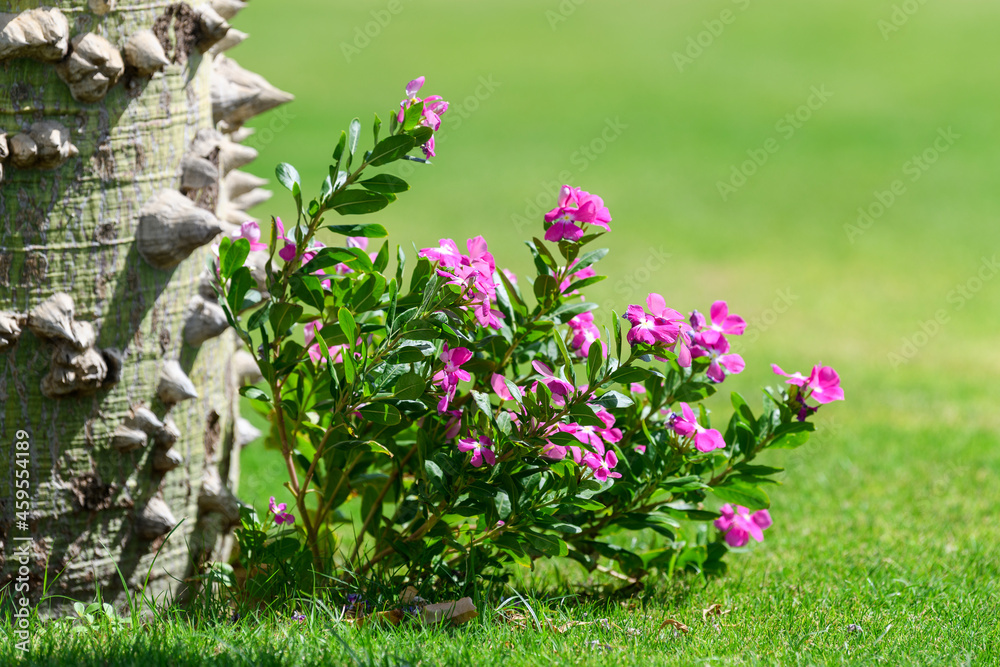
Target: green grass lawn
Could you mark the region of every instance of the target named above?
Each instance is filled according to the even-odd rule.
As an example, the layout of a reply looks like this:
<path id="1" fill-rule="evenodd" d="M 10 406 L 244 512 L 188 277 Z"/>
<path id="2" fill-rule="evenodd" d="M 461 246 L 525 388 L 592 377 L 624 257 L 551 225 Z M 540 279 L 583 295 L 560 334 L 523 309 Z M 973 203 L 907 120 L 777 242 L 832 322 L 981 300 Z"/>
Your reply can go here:
<path id="1" fill-rule="evenodd" d="M 453 631 L 347 629 L 318 608 L 304 625 L 281 618 L 231 625 L 154 624 L 149 632 L 72 636 L 55 625 L 37 631 L 37 664 L 135 664 L 237 664 L 366 664 L 989 665 L 1000 664 L 1000 382 L 1000 279 L 998 89 L 991 79 L 1000 6 L 980 0 L 897 3 L 919 8 L 890 33 L 893 0 L 657 2 L 378 2 L 297 1 L 253 4 L 233 22 L 253 36 L 231 55 L 297 97 L 287 111 L 257 118 L 259 158 L 248 170 L 272 179 L 275 162 L 292 162 L 317 191 L 336 140 L 353 116 L 387 115 L 412 77 L 426 75 L 426 90 L 451 100 L 434 164 L 407 176 L 414 189 L 377 217 L 409 254 L 444 237 L 486 236 L 499 263 L 526 272 L 531 260 L 520 239 L 542 232 L 531 199 L 547 211 L 562 180 L 603 195 L 614 217 L 603 272 L 612 278 L 590 289 L 591 298 L 620 310 L 657 290 L 677 309 L 706 308 L 720 297 L 751 323 L 746 372 L 725 385 L 749 396 L 772 378 L 769 363 L 803 371 L 819 360 L 839 369 L 848 399 L 822 412 L 818 434 L 804 449 L 770 456 L 789 470 L 783 485 L 771 494 L 774 523 L 764 544 L 729 557 L 730 574 L 714 581 L 652 582 L 635 598 L 606 597 L 610 578 L 557 585 L 555 576 L 519 573 L 519 587 L 532 592 L 532 609 L 559 624 L 608 619 L 561 633 L 513 626 L 496 616 L 499 598 L 481 600 L 481 618 Z M 280 459 L 257 443 L 244 450 L 242 496 L 263 509 L 282 483 Z M 768 145 L 767 160 L 734 192 L 720 195 L 719 181 Z M 344 55 L 357 33 L 390 5 L 401 8 L 363 49 Z M 255 214 L 291 216 L 291 199 L 278 194 Z M 700 37 L 708 46 L 680 67 L 674 56 Z M 657 629 L 667 616 L 691 626 L 687 635 Z M 859 207 L 876 213 L 865 230 L 858 226 Z M 704 620 L 701 612 L 715 603 L 729 613 Z"/>

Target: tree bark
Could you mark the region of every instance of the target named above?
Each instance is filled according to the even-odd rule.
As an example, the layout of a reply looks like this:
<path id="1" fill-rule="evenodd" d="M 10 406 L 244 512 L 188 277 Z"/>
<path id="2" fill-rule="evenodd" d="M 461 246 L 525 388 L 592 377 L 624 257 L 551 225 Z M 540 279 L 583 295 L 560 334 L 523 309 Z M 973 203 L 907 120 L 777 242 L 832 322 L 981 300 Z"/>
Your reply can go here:
<path id="1" fill-rule="evenodd" d="M 178 594 L 193 581 L 239 516 L 234 492 L 238 471 L 236 386 L 247 378 L 231 361 L 240 341 L 225 326 L 211 288 L 211 240 L 245 218 L 237 198 L 252 186 L 233 168 L 256 156 L 253 150 L 228 141 L 248 134 L 240 127 L 245 119 L 291 98 L 208 48 L 224 48 L 228 18 L 242 5 L 236 0 L 213 0 L 219 12 L 177 4 L 131 0 L 60 0 L 39 16 L 37 2 L 0 1 L 0 134 L 0 170 L 0 520 L 0 588 L 16 579 L 18 537 L 31 537 L 30 593 L 37 600 L 47 571 L 51 594 L 92 601 L 99 586 L 104 600 L 124 600 L 123 578 L 133 594 L 149 579 L 146 595 Z M 26 46 L 22 23 L 32 16 L 58 32 L 56 10 L 65 17 L 68 33 L 63 57 L 56 37 Z M 30 504 L 26 530 L 16 504 L 15 479 L 26 464 Z M 18 431 L 27 431 L 30 452 L 23 464 L 14 451 Z M 126 65 L 116 79 L 116 57 Z"/>

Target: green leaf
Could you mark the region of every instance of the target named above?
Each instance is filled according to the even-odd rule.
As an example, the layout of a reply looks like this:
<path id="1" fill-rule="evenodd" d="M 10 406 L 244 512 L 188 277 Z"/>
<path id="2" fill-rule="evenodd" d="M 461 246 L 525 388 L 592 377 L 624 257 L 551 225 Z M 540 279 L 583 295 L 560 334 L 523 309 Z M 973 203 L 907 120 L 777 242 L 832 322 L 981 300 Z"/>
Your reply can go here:
<path id="1" fill-rule="evenodd" d="M 594 341 L 590 346 L 587 359 L 587 370 L 589 386 L 593 387 L 599 373 L 604 360 L 602 346 L 600 341 Z"/>
<path id="2" fill-rule="evenodd" d="M 244 305 L 244 300 L 253 285 L 253 279 L 249 268 L 240 265 L 235 271 L 230 279 L 230 287 L 227 297 L 227 301 L 234 316 L 242 310 Z"/>
<path id="3" fill-rule="evenodd" d="M 404 131 L 414 130 L 420 123 L 422 119 L 424 105 L 423 101 L 406 108 L 402 125 Z"/>
<path id="4" fill-rule="evenodd" d="M 410 150 L 416 145 L 413 137 L 403 134 L 388 137 L 380 142 L 374 147 L 368 160 L 369 164 L 373 166 L 379 166 L 390 163 L 403 157 Z"/>
<path id="5" fill-rule="evenodd" d="M 433 461 L 428 459 L 424 463 L 425 472 L 430 483 L 437 488 L 442 490 L 445 488 L 444 473 L 438 464 Z"/>
<path id="6" fill-rule="evenodd" d="M 421 376 L 414 372 L 408 372 L 400 377 L 396 382 L 394 389 L 394 397 L 399 399 L 414 400 L 419 398 L 423 395 L 425 388 L 425 382 Z"/>
<path id="7" fill-rule="evenodd" d="M 538 533 L 528 530 L 524 530 L 525 535 L 534 547 L 547 556 L 566 556 L 568 553 L 568 547 L 564 540 L 552 535 Z"/>
<path id="8" fill-rule="evenodd" d="M 293 166 L 287 163 L 279 163 L 276 167 L 275 172 L 277 178 L 282 185 L 294 194 L 295 186 L 301 183 L 299 174 Z"/>
<path id="9" fill-rule="evenodd" d="M 580 314 L 592 311 L 598 308 L 598 304 L 586 302 L 569 302 L 560 306 L 551 313 L 551 317 L 560 323 L 565 323 Z"/>
<path id="10" fill-rule="evenodd" d="M 265 392 L 258 388 L 253 386 L 243 386 L 239 388 L 239 393 L 248 399 L 270 403 L 270 397 Z"/>
<path id="11" fill-rule="evenodd" d="M 501 520 L 506 520 L 509 516 L 512 510 L 512 506 L 509 495 L 505 491 L 499 489 L 494 497 L 496 508 L 498 515 Z"/>
<path id="12" fill-rule="evenodd" d="M 634 366 L 625 366 L 617 370 L 610 376 L 610 380 L 624 385 L 636 382 L 642 382 L 649 378 L 651 375 L 648 371 L 640 367 Z"/>
<path id="13" fill-rule="evenodd" d="M 384 208 L 392 201 L 386 195 L 368 190 L 355 189 L 341 190 L 328 203 L 327 207 L 341 215 L 353 215 L 373 213 Z"/>
<path id="14" fill-rule="evenodd" d="M 612 321 L 615 341 L 616 357 L 619 361 L 621 360 L 622 344 L 621 319 L 616 311 L 612 310 L 611 312 L 612 316 Z"/>
<path id="15" fill-rule="evenodd" d="M 406 133 L 414 139 L 414 145 L 417 147 L 423 146 L 433 135 L 433 131 L 431 128 L 424 126 L 420 126 L 408 131 Z M 409 158 L 421 162 L 426 162 L 426 160 L 419 158 Z"/>
<path id="16" fill-rule="evenodd" d="M 744 506 L 751 510 L 767 509 L 770 504 L 770 499 L 764 490 L 758 487 L 738 482 L 728 482 L 712 488 L 714 494 L 725 502 Z"/>
<path id="17" fill-rule="evenodd" d="M 756 419 L 744 398 L 737 392 L 731 392 L 731 401 L 734 409 L 742 421 L 752 429 L 756 426 Z"/>
<path id="18" fill-rule="evenodd" d="M 410 189 L 409 184 L 401 178 L 390 174 L 380 174 L 370 178 L 359 182 L 359 184 L 369 190 L 380 193 L 397 193 L 406 191 Z"/>
<path id="19" fill-rule="evenodd" d="M 366 254 L 363 259 L 353 250 L 360 250 L 337 247 L 325 247 L 320 249 L 310 261 L 296 272 L 297 274 L 308 275 L 342 263 L 350 265 L 354 268 L 363 268 L 366 260 L 370 263 Z"/>
<path id="20" fill-rule="evenodd" d="M 359 224 L 337 225 L 328 225 L 323 228 L 338 234 L 350 237 L 382 238 L 387 236 L 387 232 L 383 225 L 372 223 L 357 223 Z"/>
<path id="21" fill-rule="evenodd" d="M 247 239 L 241 238 L 234 241 L 224 252 L 220 243 L 220 270 L 223 279 L 227 279 L 234 273 L 237 268 L 243 267 L 250 251 L 250 245 Z"/>
<path id="22" fill-rule="evenodd" d="M 334 191 L 332 176 L 328 174 L 321 185 L 320 200 L 325 204 Z"/>
<path id="23" fill-rule="evenodd" d="M 540 304 L 545 304 L 549 302 L 558 295 L 559 289 L 559 284 L 554 277 L 547 275 L 541 275 L 536 278 L 533 287 L 535 296 Z"/>
<path id="24" fill-rule="evenodd" d="M 608 391 L 593 402 L 610 409 L 619 408 L 624 408 L 633 405 L 633 401 L 628 397 L 616 391 Z"/>
<path id="25" fill-rule="evenodd" d="M 579 258 L 576 264 L 573 265 L 572 269 L 574 273 L 584 269 L 594 264 L 604 258 L 609 253 L 609 249 L 597 249 L 583 254 Z"/>
<path id="26" fill-rule="evenodd" d="M 556 270 L 558 267 L 558 263 L 545 244 L 539 239 L 536 237 L 532 239 L 532 244 L 542 260 L 549 269 Z"/>
<path id="27" fill-rule="evenodd" d="M 276 336 L 281 336 L 298 321 L 303 312 L 303 308 L 297 304 L 285 303 L 274 303 L 269 314 L 269 319 L 272 328 Z"/>
<path id="28" fill-rule="evenodd" d="M 342 130 L 341 136 L 337 145 L 333 153 L 333 159 L 339 164 L 346 146 L 347 140 L 347 133 Z"/>
<path id="29" fill-rule="evenodd" d="M 755 476 L 762 477 L 773 475 L 784 472 L 784 468 L 773 467 L 769 466 L 744 463 L 740 463 L 733 467 L 739 473 Z"/>
<path id="30" fill-rule="evenodd" d="M 348 309 L 341 307 L 338 311 L 338 322 L 348 341 L 352 349 L 355 346 L 358 335 L 358 327 L 352 314 Z"/>
<path id="31" fill-rule="evenodd" d="M 264 324 L 269 318 L 272 303 L 268 302 L 262 307 L 251 314 L 247 326 L 248 330 L 256 330 L 264 325 Z"/>
<path id="32" fill-rule="evenodd" d="M 382 122 L 377 113 L 376 113 L 374 117 L 373 128 L 373 139 L 374 143 L 378 144 L 380 130 L 382 125 Z"/>
<path id="33" fill-rule="evenodd" d="M 325 306 L 324 304 L 325 296 L 320 280 L 316 276 L 308 275 L 299 275 L 295 274 L 290 277 L 289 283 L 293 294 L 308 305 L 322 312 Z"/>
<path id="34" fill-rule="evenodd" d="M 356 152 L 360 135 L 361 125 L 359 118 L 354 118 L 351 122 L 349 126 L 347 144 L 347 148 L 349 156 L 353 156 Z"/>
<path id="35" fill-rule="evenodd" d="M 798 421 L 780 425 L 774 432 L 774 441 L 767 447 L 781 449 L 793 449 L 805 444 L 808 440 L 811 432 L 815 430 L 815 426 L 808 422 L 796 422 Z"/>
<path id="36" fill-rule="evenodd" d="M 373 266 L 375 272 L 381 274 L 384 272 L 388 264 L 389 258 L 388 241 L 385 241 L 376 255 L 376 256 Z"/>
<path id="37" fill-rule="evenodd" d="M 785 434 L 775 439 L 768 447 L 776 449 L 795 449 L 807 443 L 811 434 L 807 431 L 800 431 Z"/>
<path id="38" fill-rule="evenodd" d="M 358 409 L 363 418 L 371 422 L 380 424 L 391 425 L 398 424 L 401 420 L 401 414 L 397 408 L 391 404 L 382 402 L 368 404 Z"/>

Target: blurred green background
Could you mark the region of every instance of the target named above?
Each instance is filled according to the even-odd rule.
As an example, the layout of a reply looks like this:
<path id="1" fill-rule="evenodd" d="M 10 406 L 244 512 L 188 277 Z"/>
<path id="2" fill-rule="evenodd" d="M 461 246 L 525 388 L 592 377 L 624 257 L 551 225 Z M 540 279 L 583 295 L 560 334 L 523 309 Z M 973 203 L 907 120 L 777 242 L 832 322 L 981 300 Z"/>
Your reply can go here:
<path id="1" fill-rule="evenodd" d="M 232 22 L 252 36 L 229 55 L 297 98 L 291 105 L 253 120 L 260 157 L 248 170 L 273 180 L 273 165 L 284 160 L 297 166 L 310 193 L 317 193 L 339 134 L 356 115 L 368 126 L 375 111 L 386 121 L 410 78 L 427 76 L 423 95 L 440 94 L 450 101 L 433 166 L 412 165 L 411 191 L 375 217 L 410 254 L 441 239 L 485 235 L 499 263 L 524 274 L 531 264 L 521 239 L 541 234 L 541 218 L 564 181 L 603 196 L 613 215 L 609 257 L 598 268 L 611 278 L 588 291 L 592 300 L 620 310 L 656 290 L 677 310 L 702 309 L 720 297 L 751 323 L 742 345 L 748 371 L 724 385 L 751 395 L 772 378 L 769 363 L 804 372 L 819 360 L 839 369 L 848 399 L 819 413 L 820 434 L 802 450 L 773 457 L 792 471 L 772 497 L 775 522 L 762 549 L 733 560 L 736 568 L 763 568 L 772 558 L 799 559 L 803 573 L 891 555 L 902 571 L 957 571 L 970 561 L 996 557 L 1000 498 L 1000 411 L 997 406 L 1000 245 L 997 116 L 1000 99 L 994 77 L 999 4 L 975 0 L 940 2 L 741 0 L 630 2 L 508 0 L 504 2 L 256 0 Z M 284 478 L 280 458 L 255 443 L 245 450 L 241 496 L 263 509 Z M 253 214 L 292 216 L 291 197 L 280 192 Z M 752 174 L 733 192 L 721 195 L 719 182 L 733 183 L 733 168 Z M 860 225 L 859 207 L 874 214 Z"/>

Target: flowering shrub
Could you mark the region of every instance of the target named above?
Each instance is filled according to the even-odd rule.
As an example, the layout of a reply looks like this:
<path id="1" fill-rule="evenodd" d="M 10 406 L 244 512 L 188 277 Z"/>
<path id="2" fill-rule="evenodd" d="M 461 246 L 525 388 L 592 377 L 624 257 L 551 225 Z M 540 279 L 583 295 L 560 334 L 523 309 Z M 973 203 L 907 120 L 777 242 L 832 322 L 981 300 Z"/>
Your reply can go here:
<path id="1" fill-rule="evenodd" d="M 269 443 L 282 453 L 295 503 L 295 516 L 272 501 L 273 521 L 298 535 L 318 568 L 338 567 L 359 577 L 372 570 L 453 581 L 489 572 L 510 561 L 525 565 L 542 556 L 569 556 L 592 570 L 603 556 L 629 576 L 686 569 L 718 571 L 728 546 L 741 548 L 771 525 L 766 487 L 781 469 L 753 463 L 762 450 L 801 447 L 814 427 L 808 420 L 822 404 L 844 398 L 833 369 L 817 366 L 809 376 L 774 371 L 789 378 L 785 386 L 764 390 L 762 410 L 755 414 L 742 396 L 733 392 L 731 418 L 713 421 L 702 403 L 745 364 L 730 348 L 729 337 L 743 334 L 746 324 L 721 301 L 685 317 L 653 292 L 643 304 L 627 304 L 623 314 L 598 312 L 582 291 L 603 279 L 595 269 L 608 250 L 591 248 L 613 229 L 611 212 L 600 197 L 567 185 L 560 190 L 557 207 L 539 221 L 541 238 L 527 241 L 536 274 L 525 281 L 497 265 L 482 235 L 460 244 L 449 238 L 419 252 L 410 270 L 407 255 L 385 243 L 368 253 L 369 239 L 387 236 L 384 228 L 373 223 L 334 224 L 327 216 L 367 214 L 384 208 L 410 187 L 396 175 L 369 172 L 402 159 L 423 162 L 434 154 L 433 136 L 449 106 L 439 97 L 417 98 L 423 78 L 411 82 L 384 138 L 376 115 L 372 149 L 360 153 L 361 125 L 356 119 L 342 135 L 318 198 L 305 203 L 298 174 L 289 164 L 278 165 L 277 177 L 295 199 L 299 216 L 292 226 L 274 218 L 267 248 L 255 223 L 248 223 L 219 247 L 220 300 L 233 326 L 255 355 L 267 386 L 242 389 L 272 420 Z M 662 536 L 662 548 L 641 555 L 622 547 L 614 534 L 650 530 Z M 316 239 L 319 231 L 344 238 L 338 246 L 327 246 Z M 249 265 L 264 266 L 262 281 L 255 285 Z M 350 516 L 344 505 L 360 498 L 360 511 Z M 263 261 L 248 261 L 250 253 L 263 253 Z"/>

